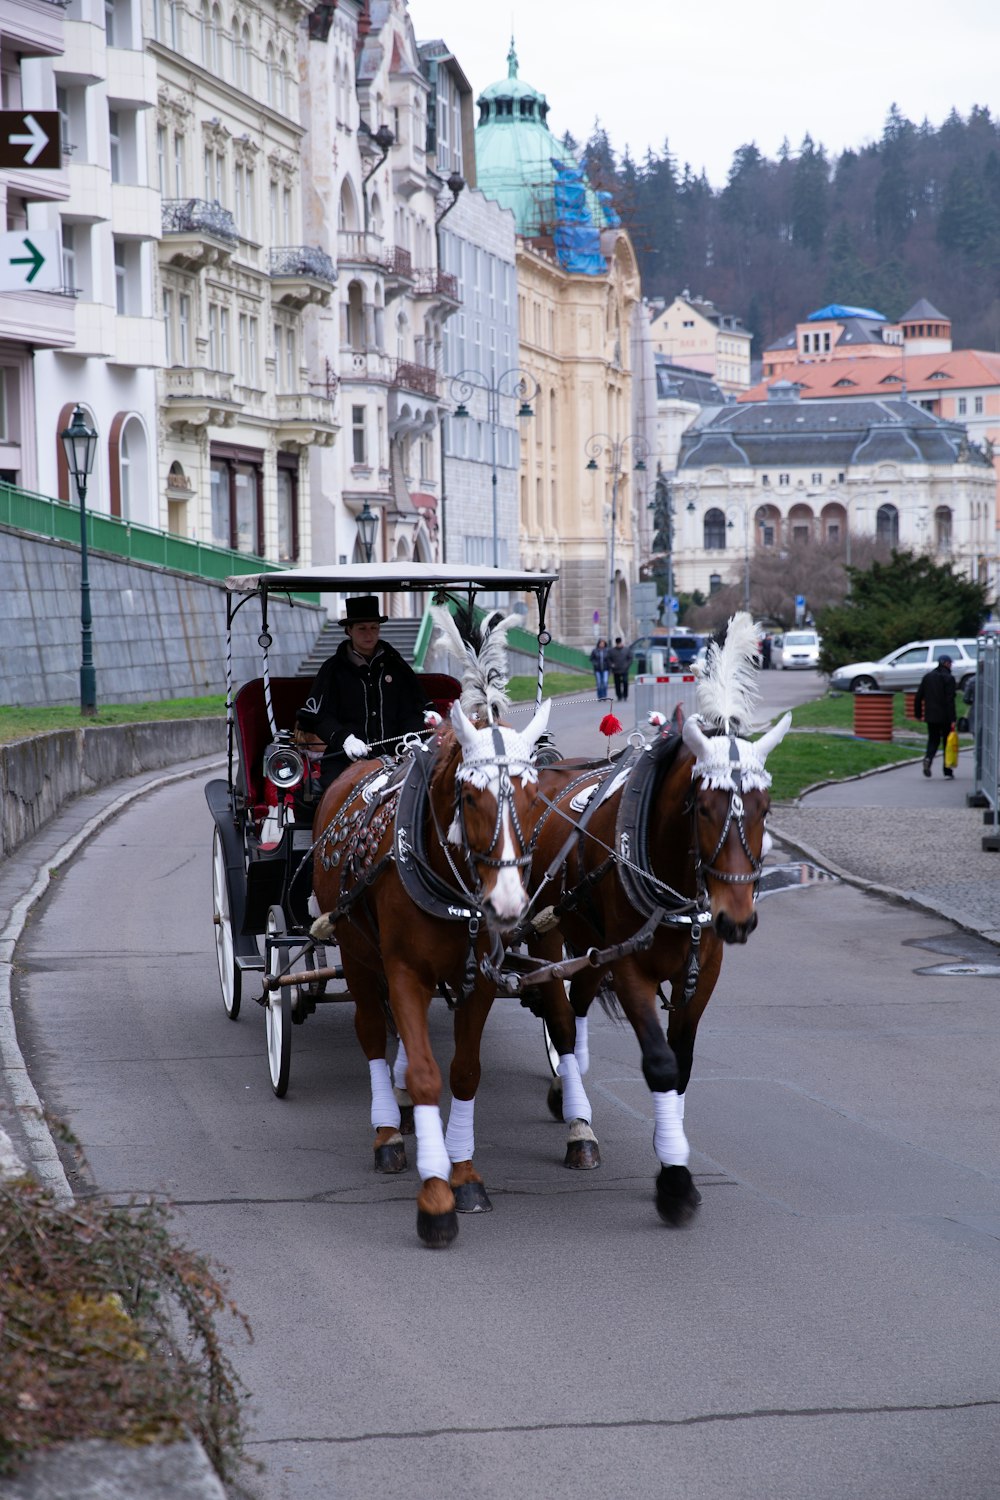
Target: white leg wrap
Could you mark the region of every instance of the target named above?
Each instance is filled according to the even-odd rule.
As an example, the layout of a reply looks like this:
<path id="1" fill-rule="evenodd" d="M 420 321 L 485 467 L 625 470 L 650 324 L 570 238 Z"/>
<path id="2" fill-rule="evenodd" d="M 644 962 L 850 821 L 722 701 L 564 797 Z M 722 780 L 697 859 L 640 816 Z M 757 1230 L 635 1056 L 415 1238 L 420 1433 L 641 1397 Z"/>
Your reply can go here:
<path id="1" fill-rule="evenodd" d="M 388 1067 L 385 1059 L 376 1059 L 369 1062 L 371 1082 L 371 1123 L 373 1128 L 377 1129 L 382 1126 L 393 1126 L 398 1129 L 400 1122 L 400 1111 L 393 1092 Z"/>
<path id="2" fill-rule="evenodd" d="M 422 1182 L 434 1177 L 448 1182 L 450 1178 L 451 1163 L 445 1145 L 439 1107 L 433 1105 L 416 1105 L 414 1109 L 415 1131 L 417 1139 L 417 1170 Z"/>
<path id="3" fill-rule="evenodd" d="M 576 1040 L 574 1052 L 581 1076 L 585 1075 L 589 1069 L 588 1017 L 584 1016 L 576 1018 Z"/>
<path id="4" fill-rule="evenodd" d="M 574 1054 L 560 1055 L 557 1071 L 562 1082 L 563 1096 L 562 1112 L 564 1120 L 568 1122 L 578 1119 L 583 1119 L 589 1124 L 592 1120 L 592 1109 L 582 1083 L 579 1064 Z"/>
<path id="5" fill-rule="evenodd" d="M 654 1147 L 658 1159 L 663 1166 L 679 1165 L 686 1166 L 689 1160 L 690 1150 L 683 1126 L 681 1101 L 675 1089 L 664 1092 L 654 1092 L 652 1096 L 655 1114 Z"/>
<path id="6" fill-rule="evenodd" d="M 400 1037 L 397 1052 L 393 1067 L 393 1081 L 396 1087 L 402 1090 L 406 1090 L 406 1077 L 408 1065 L 408 1060 L 404 1044 Z"/>
<path id="7" fill-rule="evenodd" d="M 445 1142 L 449 1158 L 452 1163 L 473 1159 L 475 1149 L 474 1130 L 474 1114 L 475 1102 L 474 1098 L 467 1101 L 456 1099 L 452 1100 Z"/>

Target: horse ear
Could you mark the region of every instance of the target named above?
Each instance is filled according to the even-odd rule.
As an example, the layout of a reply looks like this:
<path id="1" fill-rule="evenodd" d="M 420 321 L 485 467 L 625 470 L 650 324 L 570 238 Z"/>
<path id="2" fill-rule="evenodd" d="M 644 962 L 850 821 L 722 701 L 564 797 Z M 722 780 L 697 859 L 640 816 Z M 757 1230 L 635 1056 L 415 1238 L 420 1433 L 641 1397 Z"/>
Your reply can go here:
<path id="1" fill-rule="evenodd" d="M 681 732 L 683 741 L 694 754 L 697 759 L 707 759 L 710 755 L 710 743 L 708 737 L 704 735 L 697 719 L 689 716 L 684 722 Z"/>
<path id="2" fill-rule="evenodd" d="M 457 739 L 464 750 L 475 742 L 476 729 L 462 709 L 460 701 L 456 699 L 451 708 L 450 717 Z"/>
<path id="3" fill-rule="evenodd" d="M 533 750 L 539 738 L 546 732 L 551 708 L 551 699 L 545 699 L 535 714 L 524 732 L 524 736 Z"/>
<path id="4" fill-rule="evenodd" d="M 787 712 L 777 723 L 754 743 L 754 748 L 762 764 L 766 761 L 767 756 L 783 739 L 791 724 L 792 720 L 791 712 Z"/>

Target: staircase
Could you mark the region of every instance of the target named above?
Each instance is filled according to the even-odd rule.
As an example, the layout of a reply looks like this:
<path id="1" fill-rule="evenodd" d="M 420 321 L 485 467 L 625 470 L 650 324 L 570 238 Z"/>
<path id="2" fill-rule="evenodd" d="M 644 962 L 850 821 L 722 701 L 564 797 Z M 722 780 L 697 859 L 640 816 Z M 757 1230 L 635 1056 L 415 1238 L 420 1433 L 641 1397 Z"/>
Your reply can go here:
<path id="1" fill-rule="evenodd" d="M 321 630 L 309 655 L 299 666 L 298 675 L 313 678 L 321 665 L 336 651 L 339 645 L 346 637 L 343 627 L 335 621 L 328 621 Z M 381 626 L 380 638 L 394 647 L 406 661 L 412 663 L 414 650 L 421 623 L 420 617 L 391 618 Z"/>

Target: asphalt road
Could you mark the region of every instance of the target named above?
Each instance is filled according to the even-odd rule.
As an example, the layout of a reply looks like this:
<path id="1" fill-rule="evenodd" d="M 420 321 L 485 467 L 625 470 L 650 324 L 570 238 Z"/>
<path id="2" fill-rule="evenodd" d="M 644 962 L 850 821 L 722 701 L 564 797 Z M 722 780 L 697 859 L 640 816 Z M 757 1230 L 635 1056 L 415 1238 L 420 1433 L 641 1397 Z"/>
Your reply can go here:
<path id="1" fill-rule="evenodd" d="M 85 1153 L 77 1181 L 117 1196 L 163 1192 L 177 1203 L 183 1237 L 226 1265 L 235 1298 L 254 1324 L 254 1344 L 233 1340 L 234 1356 L 250 1390 L 251 1456 L 265 1466 L 251 1487 L 264 1500 L 477 1500 L 481 1497 L 725 1500 L 926 1500 L 998 1498 L 1000 1231 L 996 1098 L 1000 1025 L 992 982 L 927 973 L 955 932 L 944 922 L 829 882 L 765 897 L 757 934 L 728 957 L 699 1036 L 687 1118 L 703 1209 L 690 1231 L 668 1231 L 653 1210 L 652 1112 L 632 1034 L 599 1015 L 592 1023 L 590 1088 L 604 1162 L 598 1173 L 572 1174 L 561 1165 L 565 1135 L 545 1111 L 547 1072 L 538 1024 L 513 1002 L 499 1002 L 487 1030 L 476 1150 L 496 1211 L 462 1221 L 456 1246 L 435 1255 L 415 1239 L 415 1174 L 381 1179 L 370 1170 L 367 1071 L 346 1006 L 325 1007 L 295 1034 L 291 1090 L 274 1100 L 265 1068 L 263 1013 L 248 1000 L 236 1025 L 225 1018 L 218 990 L 210 915 L 210 822 L 198 782 L 171 786 L 135 804 L 88 844 L 35 914 L 19 950 L 18 1026 L 31 1073 L 48 1107 L 67 1119 Z M 809 694 L 804 674 L 765 674 L 764 695 Z M 448 1057 L 449 1016 L 433 1009 L 440 1057 Z"/>

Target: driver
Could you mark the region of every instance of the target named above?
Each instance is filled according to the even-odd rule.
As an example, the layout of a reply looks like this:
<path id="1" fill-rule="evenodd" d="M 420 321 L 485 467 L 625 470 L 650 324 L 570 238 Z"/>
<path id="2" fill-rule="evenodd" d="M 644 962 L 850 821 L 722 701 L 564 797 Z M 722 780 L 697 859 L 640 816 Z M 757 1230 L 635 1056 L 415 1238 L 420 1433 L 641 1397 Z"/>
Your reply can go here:
<path id="1" fill-rule="evenodd" d="M 348 598 L 342 624 L 348 637 L 320 668 L 296 720 L 301 734 L 317 736 L 326 746 L 321 762 L 320 789 L 324 790 L 352 761 L 390 751 L 393 743 L 407 733 L 425 729 L 424 712 L 430 705 L 414 671 L 394 647 L 380 639 L 380 627 L 389 617 L 380 613 L 379 599 L 371 595 Z"/>

